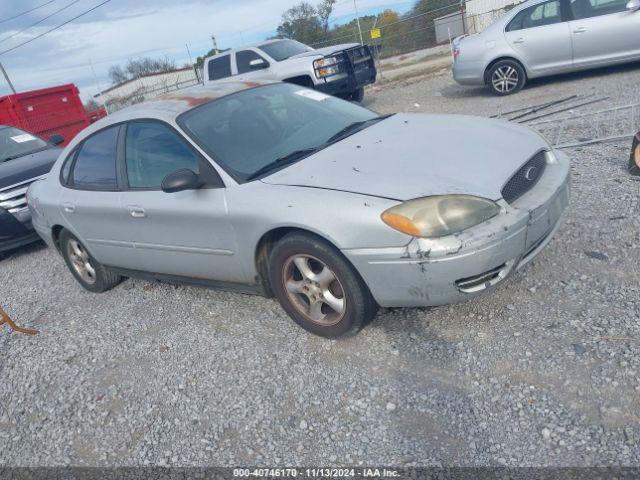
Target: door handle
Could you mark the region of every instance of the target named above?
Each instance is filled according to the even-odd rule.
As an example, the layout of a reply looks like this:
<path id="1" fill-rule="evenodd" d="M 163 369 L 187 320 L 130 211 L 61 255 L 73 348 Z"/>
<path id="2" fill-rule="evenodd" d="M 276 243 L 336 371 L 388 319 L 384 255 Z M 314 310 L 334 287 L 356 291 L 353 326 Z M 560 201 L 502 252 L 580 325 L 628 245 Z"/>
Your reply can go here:
<path id="1" fill-rule="evenodd" d="M 129 206 L 128 209 L 131 216 L 131 217 L 136 218 L 144 218 L 146 217 L 146 213 L 144 209 L 140 207 L 134 206 Z"/>
<path id="2" fill-rule="evenodd" d="M 584 27 L 580 27 L 574 30 L 573 29 L 573 33 L 579 34 L 577 33 L 583 33 L 587 31 L 588 30 Z"/>
<path id="3" fill-rule="evenodd" d="M 75 213 L 75 206 L 71 204 L 67 203 L 66 202 L 63 206 L 64 212 L 72 214 L 73 213 Z"/>
<path id="4" fill-rule="evenodd" d="M 525 41 L 523 37 L 520 37 L 518 38 L 513 41 L 513 43 L 518 44 L 523 44 Z"/>

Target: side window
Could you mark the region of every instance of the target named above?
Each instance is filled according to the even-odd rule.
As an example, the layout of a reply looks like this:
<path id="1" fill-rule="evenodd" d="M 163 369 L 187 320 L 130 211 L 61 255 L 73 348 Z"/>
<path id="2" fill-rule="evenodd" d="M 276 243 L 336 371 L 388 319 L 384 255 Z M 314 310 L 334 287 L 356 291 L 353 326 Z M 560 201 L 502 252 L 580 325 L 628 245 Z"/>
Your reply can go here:
<path id="1" fill-rule="evenodd" d="M 125 161 L 129 187 L 134 188 L 146 188 L 159 189 L 164 178 L 169 174 L 181 169 L 189 169 L 199 174 L 199 157 L 178 134 L 167 126 L 157 122 L 132 122 L 127 126 L 125 153 Z"/>
<path id="2" fill-rule="evenodd" d="M 570 5 L 574 20 L 578 20 L 610 14 L 614 13 L 618 13 L 626 11 L 627 0 L 571 0 Z"/>
<path id="3" fill-rule="evenodd" d="M 113 191 L 117 189 L 116 168 L 117 144 L 119 125 L 102 131 L 87 138 L 81 145 L 76 158 L 73 170 L 71 182 L 74 187 L 79 189 Z"/>
<path id="4" fill-rule="evenodd" d="M 250 62 L 254 60 L 260 60 L 264 61 L 264 66 L 267 66 L 267 62 L 259 55 L 253 51 L 250 50 L 240 51 L 236 53 L 236 61 L 238 70 L 238 74 L 241 74 L 257 70 L 251 67 Z"/>
<path id="5" fill-rule="evenodd" d="M 77 154 L 77 149 L 76 149 L 70 153 L 65 160 L 62 166 L 61 171 L 60 177 L 63 185 L 70 185 L 71 180 L 70 175 L 71 171 L 71 167 L 75 158 Z"/>
<path id="6" fill-rule="evenodd" d="M 216 80 L 225 78 L 231 76 L 231 68 L 230 55 L 225 55 L 225 56 L 213 59 L 209 61 L 208 66 L 208 72 L 209 80 Z"/>
<path id="7" fill-rule="evenodd" d="M 561 6 L 559 0 L 554 0 L 530 7 L 523 10 L 517 14 L 507 27 L 506 31 L 515 31 L 553 24 L 562 22 Z"/>

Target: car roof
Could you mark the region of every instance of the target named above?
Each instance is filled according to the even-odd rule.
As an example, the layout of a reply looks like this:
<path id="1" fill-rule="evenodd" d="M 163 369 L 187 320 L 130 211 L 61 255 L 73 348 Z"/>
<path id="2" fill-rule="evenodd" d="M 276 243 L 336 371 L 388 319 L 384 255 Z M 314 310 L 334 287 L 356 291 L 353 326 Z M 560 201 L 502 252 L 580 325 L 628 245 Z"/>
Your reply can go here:
<path id="1" fill-rule="evenodd" d="M 188 88 L 165 94 L 125 108 L 107 116 L 99 121 L 103 126 L 108 123 L 115 123 L 136 118 L 156 118 L 168 121 L 174 121 L 177 116 L 196 107 L 217 99 L 223 97 L 246 90 L 275 83 L 266 81 L 223 81 Z"/>
<path id="2" fill-rule="evenodd" d="M 225 96 L 266 85 L 275 84 L 275 82 L 261 81 L 222 81 L 204 85 L 200 85 L 165 94 L 125 108 L 110 114 L 87 127 L 69 143 L 68 147 L 73 148 L 85 138 L 95 132 L 114 124 L 137 119 L 158 119 L 174 125 L 177 116 L 196 107 Z"/>

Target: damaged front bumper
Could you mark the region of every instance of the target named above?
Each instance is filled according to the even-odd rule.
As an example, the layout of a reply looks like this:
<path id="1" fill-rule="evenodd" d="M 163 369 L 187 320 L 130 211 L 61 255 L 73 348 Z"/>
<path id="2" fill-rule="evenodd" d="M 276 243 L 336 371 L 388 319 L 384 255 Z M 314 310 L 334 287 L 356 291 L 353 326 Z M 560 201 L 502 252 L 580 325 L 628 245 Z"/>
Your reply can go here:
<path id="1" fill-rule="evenodd" d="M 359 272 L 379 305 L 383 307 L 410 307 L 443 305 L 464 301 L 496 287 L 513 272 L 523 267 L 539 254 L 549 242 L 559 227 L 562 214 L 569 203 L 569 161 L 565 154 L 556 151 L 557 163 L 547 165 L 544 175 L 535 187 L 510 205 L 503 201 L 499 202 L 503 208 L 503 213 L 480 225 L 456 235 L 435 239 L 414 238 L 408 245 L 400 247 L 373 249 L 348 249 L 343 252 Z"/>

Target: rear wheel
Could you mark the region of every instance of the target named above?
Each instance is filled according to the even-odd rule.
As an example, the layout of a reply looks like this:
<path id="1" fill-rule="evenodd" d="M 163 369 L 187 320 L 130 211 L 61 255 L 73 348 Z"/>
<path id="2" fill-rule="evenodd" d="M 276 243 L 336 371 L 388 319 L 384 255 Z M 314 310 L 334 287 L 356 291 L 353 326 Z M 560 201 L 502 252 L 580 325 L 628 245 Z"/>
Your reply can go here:
<path id="1" fill-rule="evenodd" d="M 122 281 L 122 277 L 108 270 L 93 258 L 81 242 L 67 230 L 63 230 L 60 234 L 59 240 L 62 254 L 65 261 L 69 269 L 78 282 L 87 290 L 96 293 L 101 293 L 111 289 Z"/>
<path id="2" fill-rule="evenodd" d="M 269 267 L 269 276 L 272 289 L 284 309 L 295 322 L 303 328 L 315 334 L 328 338 L 346 337 L 356 333 L 374 318 L 377 310 L 377 306 L 367 287 L 354 269 L 335 248 L 326 242 L 312 235 L 303 233 L 293 233 L 284 237 L 274 248 L 270 256 Z"/>
<path id="3" fill-rule="evenodd" d="M 486 81 L 491 91 L 496 95 L 503 96 L 512 94 L 521 90 L 524 86 L 526 82 L 526 74 L 521 64 L 514 60 L 507 59 L 498 62 L 491 67 L 487 72 Z"/>

